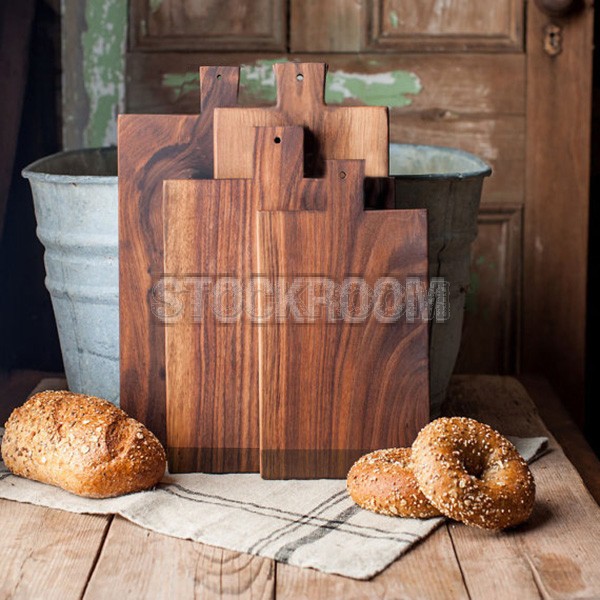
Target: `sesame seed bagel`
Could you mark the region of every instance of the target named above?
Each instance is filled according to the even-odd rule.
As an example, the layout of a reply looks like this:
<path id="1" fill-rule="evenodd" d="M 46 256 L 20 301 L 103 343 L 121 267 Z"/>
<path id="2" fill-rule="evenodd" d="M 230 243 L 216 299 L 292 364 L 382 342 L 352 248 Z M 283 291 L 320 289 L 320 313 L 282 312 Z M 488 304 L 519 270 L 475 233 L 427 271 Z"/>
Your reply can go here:
<path id="1" fill-rule="evenodd" d="M 412 467 L 420 489 L 430 502 L 446 516 L 483 529 L 498 530 L 518 525 L 530 517 L 535 497 L 535 483 L 526 462 L 519 454 L 513 444 L 489 426 L 468 418 L 455 417 L 437 419 L 422 429 L 412 446 Z"/>
<path id="2" fill-rule="evenodd" d="M 427 518 L 441 515 L 440 511 L 433 507 L 421 492 L 410 466 L 410 460 L 411 452 L 410 448 L 392 448 L 372 452 L 361 457 L 351 468 L 347 477 L 347 488 L 350 495 L 355 502 L 363 508 L 383 515 L 419 518 Z"/>

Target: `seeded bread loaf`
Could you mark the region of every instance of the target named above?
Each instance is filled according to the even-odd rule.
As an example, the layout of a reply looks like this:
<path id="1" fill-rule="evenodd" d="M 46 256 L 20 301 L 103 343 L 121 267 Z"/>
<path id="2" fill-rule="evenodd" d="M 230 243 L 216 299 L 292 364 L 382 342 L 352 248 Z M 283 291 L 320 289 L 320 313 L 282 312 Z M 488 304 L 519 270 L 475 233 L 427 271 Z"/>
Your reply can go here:
<path id="1" fill-rule="evenodd" d="M 11 414 L 6 424 L 1 450 L 5 465 L 13 474 L 57 486 L 78 495 L 94 498 L 105 498 L 147 489 L 155 485 L 164 474 L 166 463 L 165 451 L 156 437 L 145 427 L 109 402 L 100 398 L 63 391 L 44 391 L 33 396 Z"/>

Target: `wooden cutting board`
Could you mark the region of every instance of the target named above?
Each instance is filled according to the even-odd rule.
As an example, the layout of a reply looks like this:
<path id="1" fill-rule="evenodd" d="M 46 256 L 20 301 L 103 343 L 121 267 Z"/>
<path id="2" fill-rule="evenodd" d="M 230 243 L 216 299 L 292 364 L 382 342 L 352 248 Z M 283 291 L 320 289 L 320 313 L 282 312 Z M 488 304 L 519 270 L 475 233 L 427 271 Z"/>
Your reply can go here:
<path id="1" fill-rule="evenodd" d="M 363 197 L 364 161 L 326 161 L 325 181 L 312 203 L 320 210 L 282 211 L 260 211 L 257 216 L 257 272 L 268 280 L 280 282 L 280 299 L 287 298 L 275 312 L 286 318 L 268 320 L 258 328 L 260 356 L 259 377 L 261 434 L 261 475 L 266 478 L 344 478 L 352 462 L 367 451 L 379 448 L 410 445 L 420 428 L 427 423 L 429 408 L 428 381 L 428 324 L 420 318 L 411 324 L 404 315 L 394 320 L 394 302 L 386 305 L 384 291 L 392 289 L 380 283 L 379 320 L 372 311 L 364 312 L 358 299 L 362 290 L 356 278 L 362 278 L 373 290 L 382 278 L 392 278 L 404 287 L 409 276 L 427 282 L 427 223 L 425 210 L 365 211 Z M 262 313 L 267 315 L 275 305 L 272 296 L 261 295 Z M 275 197 L 286 183 L 274 182 L 275 190 L 263 189 L 264 197 Z M 347 319 L 339 319 L 344 303 L 351 308 Z M 334 300 L 324 305 L 327 296 Z M 281 134 L 283 146 L 287 138 Z"/>
<path id="2" fill-rule="evenodd" d="M 255 177 L 247 180 L 196 180 L 164 181 L 164 270 L 174 278 L 170 284 L 172 305 L 180 308 L 166 329 L 167 448 L 171 472 L 236 472 L 259 471 L 258 328 L 244 308 L 240 313 L 233 305 L 217 314 L 213 311 L 215 290 L 234 293 L 235 282 L 246 286 L 255 270 L 256 228 L 256 209 L 266 207 L 272 210 L 314 208 L 316 199 L 322 197 L 323 180 L 303 180 L 303 130 L 299 128 L 260 128 L 255 131 Z M 202 307 L 192 300 L 196 290 L 202 290 Z"/>
<path id="3" fill-rule="evenodd" d="M 120 115 L 118 125 L 120 304 L 120 406 L 132 416 L 145 423 L 165 444 L 166 440 L 164 324 L 153 315 L 153 304 L 159 307 L 163 303 L 152 291 L 162 274 L 163 259 L 162 189 L 164 179 L 208 178 L 213 176 L 213 111 L 216 106 L 228 106 L 236 103 L 240 69 L 236 67 L 201 67 L 200 71 L 201 115 Z"/>
<path id="4" fill-rule="evenodd" d="M 324 101 L 326 67 L 325 63 L 278 63 L 273 66 L 277 88 L 277 104 L 271 107 L 251 108 L 219 108 L 215 110 L 214 122 L 215 150 L 215 178 L 248 178 L 252 176 L 254 163 L 253 151 L 254 127 L 268 126 L 302 125 L 305 129 L 305 175 L 317 176 L 323 173 L 324 159 L 365 159 L 365 175 L 372 177 L 388 177 L 388 107 L 356 106 L 327 106 Z"/>

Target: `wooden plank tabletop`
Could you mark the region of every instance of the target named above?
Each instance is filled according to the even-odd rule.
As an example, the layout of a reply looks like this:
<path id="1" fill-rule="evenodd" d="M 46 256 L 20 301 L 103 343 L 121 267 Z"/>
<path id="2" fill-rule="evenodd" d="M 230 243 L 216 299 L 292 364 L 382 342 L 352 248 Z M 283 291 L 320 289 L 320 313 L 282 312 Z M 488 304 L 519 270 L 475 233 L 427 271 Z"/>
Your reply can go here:
<path id="1" fill-rule="evenodd" d="M 550 437 L 550 453 L 532 465 L 538 491 L 535 510 L 528 524 L 516 530 L 499 534 L 472 529 L 457 523 L 447 523 L 373 580 L 364 582 L 279 564 L 274 561 L 157 534 L 143 529 L 119 517 L 79 515 L 0 499 L 0 566 L 0 598 L 188 598 L 446 598 L 525 599 L 600 598 L 600 510 L 576 471 L 548 430 L 522 385 L 513 378 L 493 376 L 456 376 L 453 381 L 445 412 L 470 416 L 491 424 L 504 433 L 523 436 L 544 435 Z M 62 380 L 45 380 L 45 385 L 62 386 Z"/>

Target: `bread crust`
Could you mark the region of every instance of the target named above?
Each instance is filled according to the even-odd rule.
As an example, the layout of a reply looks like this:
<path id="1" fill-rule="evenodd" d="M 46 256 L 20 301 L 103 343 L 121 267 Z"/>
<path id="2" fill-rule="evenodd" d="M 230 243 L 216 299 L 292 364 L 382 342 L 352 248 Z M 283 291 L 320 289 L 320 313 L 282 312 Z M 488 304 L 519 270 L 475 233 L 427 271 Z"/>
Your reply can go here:
<path id="1" fill-rule="evenodd" d="M 148 489 L 156 485 L 163 475 L 166 467 L 166 458 L 164 449 L 158 440 L 146 427 L 106 400 L 95 397 L 63 391 L 44 391 L 33 396 L 11 414 L 6 424 L 1 450 L 5 465 L 14 474 L 59 487 L 77 495 L 93 498 L 106 498 Z"/>
<path id="2" fill-rule="evenodd" d="M 411 448 L 390 448 L 369 453 L 360 458 L 351 468 L 347 477 L 347 489 L 353 500 L 362 508 L 385 515 L 418 518 L 427 518 L 441 516 L 440 512 L 430 503 L 420 490 L 410 466 Z"/>
<path id="3" fill-rule="evenodd" d="M 532 512 L 535 496 L 534 480 L 527 464 L 510 441 L 489 426 L 465 417 L 439 418 L 422 429 L 412 446 L 412 467 L 420 489 L 432 504 L 448 517 L 479 528 L 497 530 L 515 526 L 525 521 Z"/>

